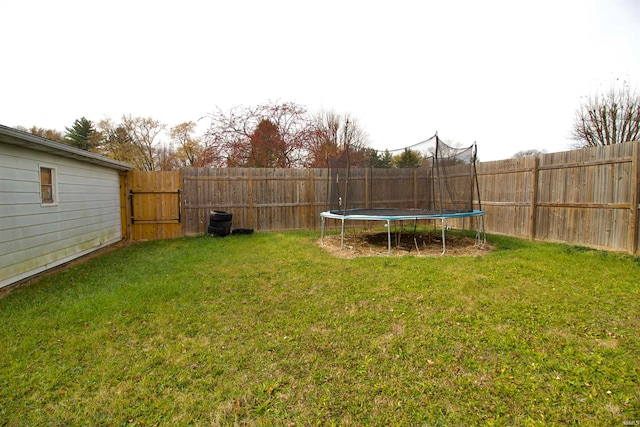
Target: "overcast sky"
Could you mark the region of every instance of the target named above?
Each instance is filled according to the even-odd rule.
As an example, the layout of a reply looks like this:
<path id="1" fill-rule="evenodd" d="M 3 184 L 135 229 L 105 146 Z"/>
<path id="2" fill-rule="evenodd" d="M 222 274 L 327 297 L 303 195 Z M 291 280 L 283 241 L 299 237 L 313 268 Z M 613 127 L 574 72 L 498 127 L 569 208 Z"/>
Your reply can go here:
<path id="1" fill-rule="evenodd" d="M 506 159 L 519 150 L 534 149 L 560 152 L 571 148 L 570 131 L 581 97 L 609 87 L 617 79 L 631 81 L 633 88 L 640 84 L 640 0 L 430 1 L 389 0 L 207 1 L 84 0 L 70 1 L 0 0 L 0 125 L 51 128 L 62 131 L 81 116 L 97 122 L 106 116 L 118 121 L 123 114 L 151 117 L 172 126 L 187 121 L 195 121 L 219 107 L 225 110 L 238 105 L 252 106 L 272 100 L 296 102 L 313 111 L 324 109 L 351 113 L 369 135 L 374 149 L 397 149 L 425 140 L 437 132 L 442 139 L 468 145 L 477 141 L 480 160 Z"/>

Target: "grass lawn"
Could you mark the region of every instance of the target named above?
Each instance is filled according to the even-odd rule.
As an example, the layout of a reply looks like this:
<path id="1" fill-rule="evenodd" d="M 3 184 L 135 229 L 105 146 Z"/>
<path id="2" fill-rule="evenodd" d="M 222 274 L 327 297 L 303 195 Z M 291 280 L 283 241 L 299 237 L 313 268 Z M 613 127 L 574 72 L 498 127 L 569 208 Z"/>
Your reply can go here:
<path id="1" fill-rule="evenodd" d="M 417 426 L 538 425 L 624 426 L 640 424 L 640 258 L 563 245 L 535 243 L 494 236 L 488 238 L 498 250 L 481 257 L 454 258 L 376 257 L 339 260 L 316 245 L 319 233 L 268 233 L 222 238 L 201 237 L 141 243 L 125 247 L 13 291 L 0 301 L 0 426 L 43 425 L 341 425 Z"/>

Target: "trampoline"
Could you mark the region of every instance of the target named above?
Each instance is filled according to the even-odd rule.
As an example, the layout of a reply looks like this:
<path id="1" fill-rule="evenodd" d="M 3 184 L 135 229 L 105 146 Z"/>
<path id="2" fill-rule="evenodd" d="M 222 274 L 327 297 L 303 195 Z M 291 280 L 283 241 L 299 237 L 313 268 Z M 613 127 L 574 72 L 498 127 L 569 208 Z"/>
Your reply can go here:
<path id="1" fill-rule="evenodd" d="M 464 148 L 454 148 L 442 142 L 437 135 L 406 149 L 414 151 L 422 156 L 422 165 L 418 168 L 404 169 L 376 168 L 371 164 L 371 160 L 350 152 L 348 145 L 340 158 L 330 159 L 327 187 L 329 209 L 321 213 L 321 242 L 324 246 L 325 219 L 340 220 L 341 250 L 344 250 L 345 223 L 351 221 L 382 221 L 386 223 L 388 253 L 392 252 L 391 226 L 393 222 L 408 220 L 432 220 L 440 223 L 442 238 L 442 256 L 446 251 L 446 220 L 478 217 L 476 237 L 479 245 L 485 242 L 484 215 L 480 202 L 476 169 L 476 145 Z M 407 209 L 406 204 L 414 205 Z"/>
<path id="2" fill-rule="evenodd" d="M 391 240 L 391 221 L 413 220 L 415 221 L 422 220 L 439 220 L 441 225 L 442 243 L 442 255 L 446 254 L 446 227 L 445 223 L 447 219 L 473 217 L 480 216 L 484 219 L 484 211 L 480 210 L 475 210 L 468 212 L 439 212 L 416 209 L 403 209 L 383 208 L 375 209 L 358 208 L 347 211 L 327 211 L 321 213 L 321 238 L 322 244 L 324 244 L 325 224 L 325 218 L 337 219 L 341 221 L 341 251 L 344 247 L 345 221 L 353 220 L 368 221 L 385 221 L 387 230 L 387 242 L 388 252 L 392 253 Z M 479 231 L 476 234 L 476 240 L 486 242 L 483 225 L 482 238 Z"/>

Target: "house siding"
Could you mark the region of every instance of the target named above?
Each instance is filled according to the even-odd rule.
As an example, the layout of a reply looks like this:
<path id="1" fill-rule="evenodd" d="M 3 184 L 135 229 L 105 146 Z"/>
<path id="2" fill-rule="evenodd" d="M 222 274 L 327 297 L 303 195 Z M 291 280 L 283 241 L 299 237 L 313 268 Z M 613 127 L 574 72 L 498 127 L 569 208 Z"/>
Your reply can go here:
<path id="1" fill-rule="evenodd" d="M 0 288 L 62 264 L 100 248 L 116 242 L 122 239 L 119 188 L 119 172 L 114 169 L 17 146 L 0 143 Z M 56 176 L 57 198 L 52 205 L 41 204 L 39 172 L 41 166 L 54 168 Z"/>

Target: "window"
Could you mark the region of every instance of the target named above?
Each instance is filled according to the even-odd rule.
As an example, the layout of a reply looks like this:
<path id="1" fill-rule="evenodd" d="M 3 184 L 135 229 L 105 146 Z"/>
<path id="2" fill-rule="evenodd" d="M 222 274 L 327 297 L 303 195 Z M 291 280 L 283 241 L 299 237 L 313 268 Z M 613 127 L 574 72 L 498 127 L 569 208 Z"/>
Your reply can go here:
<path id="1" fill-rule="evenodd" d="M 41 204 L 53 204 L 56 202 L 55 197 L 55 170 L 51 168 L 44 167 L 40 167 L 40 174 L 41 196 Z"/>

